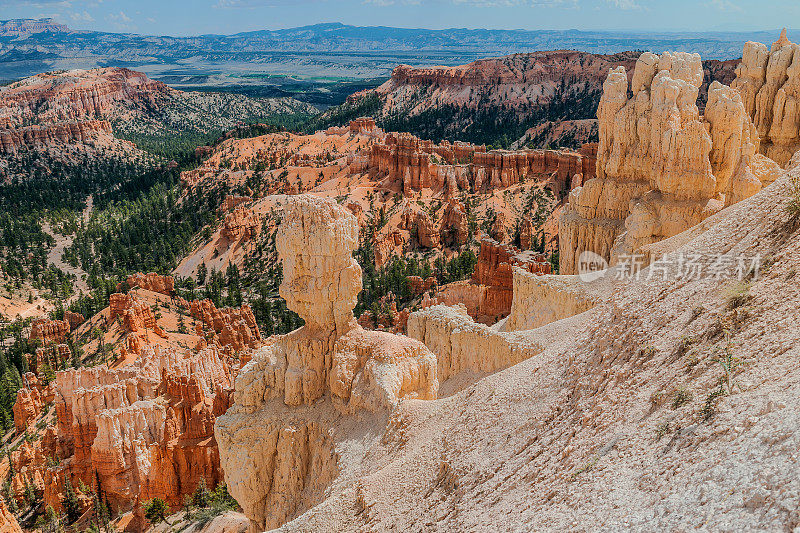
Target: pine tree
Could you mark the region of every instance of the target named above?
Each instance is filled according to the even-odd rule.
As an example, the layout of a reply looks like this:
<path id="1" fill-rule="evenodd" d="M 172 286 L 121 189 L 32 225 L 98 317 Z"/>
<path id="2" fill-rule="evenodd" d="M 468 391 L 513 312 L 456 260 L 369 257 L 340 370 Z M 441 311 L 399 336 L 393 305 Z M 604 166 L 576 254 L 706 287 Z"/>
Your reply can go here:
<path id="1" fill-rule="evenodd" d="M 62 498 L 62 508 L 63 508 L 67 519 L 67 523 L 70 524 L 74 523 L 81 516 L 80 507 L 80 503 L 69 479 L 65 476 L 64 485 L 64 495 Z"/>

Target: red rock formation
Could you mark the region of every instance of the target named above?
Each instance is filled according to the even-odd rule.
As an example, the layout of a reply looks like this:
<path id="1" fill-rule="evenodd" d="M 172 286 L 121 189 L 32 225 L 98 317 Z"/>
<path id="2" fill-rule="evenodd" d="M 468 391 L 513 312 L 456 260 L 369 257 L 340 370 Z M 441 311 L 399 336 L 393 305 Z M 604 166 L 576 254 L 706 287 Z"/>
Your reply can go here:
<path id="1" fill-rule="evenodd" d="M 39 124 L 79 121 L 105 115 L 119 104 L 155 104 L 159 99 L 175 92 L 164 84 L 150 79 L 145 74 L 122 68 L 104 68 L 85 71 L 66 71 L 36 75 L 22 83 L 9 85 L 0 91 L 0 107 L 7 112 L 0 113 L 0 129 L 21 125 L 27 120 L 36 119 Z"/>
<path id="2" fill-rule="evenodd" d="M 74 142 L 85 143 L 103 134 L 112 135 L 112 127 L 106 120 L 91 120 L 81 122 L 62 124 L 36 125 L 13 129 L 0 129 L 0 153 L 14 153 L 24 146 L 28 148 L 40 148 L 46 145 L 63 144 Z"/>
<path id="3" fill-rule="evenodd" d="M 442 242 L 448 246 L 460 246 L 466 244 L 469 239 L 469 226 L 468 219 L 463 203 L 451 198 L 446 205 L 442 219 L 440 232 Z"/>
<path id="4" fill-rule="evenodd" d="M 55 371 L 61 369 L 64 363 L 70 359 L 72 354 L 68 345 L 64 344 L 46 346 L 36 348 L 35 352 L 28 357 L 28 364 L 29 368 L 34 374 L 38 374 L 43 364 L 47 364 L 51 370 Z"/>
<path id="5" fill-rule="evenodd" d="M 5 502 L 0 501 L 0 533 L 22 533 L 22 530 L 13 514 L 8 509 Z"/>
<path id="6" fill-rule="evenodd" d="M 402 214 L 402 219 L 399 227 L 416 234 L 417 243 L 424 248 L 439 248 L 440 238 L 439 232 L 429 214 L 424 211 L 418 211 L 407 207 Z"/>
<path id="7" fill-rule="evenodd" d="M 544 255 L 531 252 L 521 252 L 512 246 L 508 245 L 501 245 L 489 239 L 482 241 L 477 263 L 472 278 L 474 284 L 488 287 L 481 301 L 476 314 L 495 318 L 505 316 L 510 313 L 513 294 L 513 267 L 517 266 L 536 274 L 551 274 L 551 266 Z"/>
<path id="8" fill-rule="evenodd" d="M 122 323 L 124 330 L 128 333 L 134 333 L 139 332 L 145 329 L 153 330 L 159 336 L 166 338 L 166 333 L 157 325 L 155 316 L 151 308 L 144 303 L 139 301 L 133 293 L 124 294 L 118 293 L 110 295 L 110 320 L 113 321 L 118 317 L 122 317 Z"/>
<path id="9" fill-rule="evenodd" d="M 407 133 L 389 133 L 372 146 L 366 166 L 358 165 L 357 171 L 368 170 L 377 177 L 384 177 L 407 195 L 425 188 L 444 191 L 447 197 L 452 197 L 459 191 L 489 191 L 510 186 L 532 177 L 549 178 L 554 175 L 557 184 L 568 188 L 574 175 L 588 172 L 593 176 L 596 157 L 596 146 L 589 145 L 579 153 L 566 150 L 496 150 L 486 151 L 486 147 L 462 143 L 444 143 L 437 145 Z"/>
<path id="10" fill-rule="evenodd" d="M 248 348 L 253 349 L 260 345 L 262 338 L 251 309 L 247 304 L 238 309 L 232 308 L 217 309 L 211 300 L 199 300 L 190 303 L 190 315 L 202 322 L 202 328 L 213 334 L 213 342 L 236 353 Z"/>
<path id="11" fill-rule="evenodd" d="M 250 209 L 243 206 L 239 206 L 234 209 L 234 211 L 226 215 L 221 233 L 221 235 L 231 241 L 247 241 L 255 239 L 260 232 L 262 224 L 260 218 Z"/>
<path id="12" fill-rule="evenodd" d="M 162 276 L 152 272 L 147 274 L 137 273 L 127 277 L 126 282 L 129 288 L 139 288 L 169 296 L 174 295 L 174 278 L 171 276 Z M 117 286 L 118 292 L 122 290 L 121 284 Z"/>
<path id="13" fill-rule="evenodd" d="M 32 321 L 31 330 L 29 337 L 30 340 L 40 340 L 45 345 L 52 343 L 63 343 L 67 335 L 71 330 L 70 325 L 66 320 L 51 320 L 42 318 Z"/>
<path id="14" fill-rule="evenodd" d="M 246 196 L 228 195 L 219 207 L 218 211 L 222 213 L 226 213 L 231 211 L 238 206 L 244 203 L 252 201 L 252 197 Z"/>
<path id="15" fill-rule="evenodd" d="M 490 229 L 490 236 L 499 243 L 505 243 L 509 238 L 506 217 L 504 213 L 500 212 L 496 216 Z"/>
<path id="16" fill-rule="evenodd" d="M 436 277 L 430 277 L 424 280 L 418 276 L 409 276 L 409 283 L 412 295 L 417 296 L 422 294 L 430 290 L 436 286 L 437 282 Z"/>
<path id="17" fill-rule="evenodd" d="M 201 478 L 212 488 L 222 479 L 213 427 L 216 416 L 222 415 L 231 403 L 230 393 L 233 376 L 216 349 L 209 349 L 191 357 L 149 345 L 144 347 L 136 365 L 113 371 L 100 367 L 59 372 L 56 377 L 58 428 L 48 429 L 41 445 L 48 455 L 63 459 L 58 467 L 50 470 L 63 476 L 92 485 L 96 474 L 114 512 L 129 510 L 143 501 L 159 496 L 174 508 L 180 507 L 185 496 L 194 492 Z M 45 491 L 44 500 L 58 509 L 58 490 Z"/>
<path id="18" fill-rule="evenodd" d="M 85 317 L 78 313 L 74 313 L 70 311 L 64 311 L 64 320 L 68 322 L 71 330 L 74 330 L 84 322 L 85 322 Z"/>
<path id="19" fill-rule="evenodd" d="M 13 407 L 14 423 L 17 434 L 21 434 L 31 427 L 41 412 L 43 404 L 41 393 L 36 388 L 21 388 L 17 393 L 16 400 Z"/>
<path id="20" fill-rule="evenodd" d="M 386 234 L 375 236 L 374 251 L 375 264 L 379 267 L 385 264 L 398 248 L 404 246 L 404 241 L 401 233 L 397 230 L 393 230 Z"/>
<path id="21" fill-rule="evenodd" d="M 376 125 L 374 119 L 369 117 L 362 117 L 357 119 L 350 122 L 349 126 L 349 130 L 354 133 L 371 133 L 376 129 Z"/>

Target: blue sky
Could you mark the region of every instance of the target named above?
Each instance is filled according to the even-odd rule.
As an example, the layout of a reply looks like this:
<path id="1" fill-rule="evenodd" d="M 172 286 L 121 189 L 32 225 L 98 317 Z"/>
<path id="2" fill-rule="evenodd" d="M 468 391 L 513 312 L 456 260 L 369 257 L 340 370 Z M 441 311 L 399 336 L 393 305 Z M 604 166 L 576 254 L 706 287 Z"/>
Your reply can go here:
<path id="1" fill-rule="evenodd" d="M 323 22 L 341 22 L 347 24 L 441 29 L 450 27 L 524 29 L 550 29 L 707 30 L 742 31 L 775 29 L 800 20 L 800 0 L 322 0 L 0 0 L 0 19 L 54 17 L 74 28 L 162 35 L 194 35 L 208 33 L 228 34 L 259 29 L 279 29 Z"/>

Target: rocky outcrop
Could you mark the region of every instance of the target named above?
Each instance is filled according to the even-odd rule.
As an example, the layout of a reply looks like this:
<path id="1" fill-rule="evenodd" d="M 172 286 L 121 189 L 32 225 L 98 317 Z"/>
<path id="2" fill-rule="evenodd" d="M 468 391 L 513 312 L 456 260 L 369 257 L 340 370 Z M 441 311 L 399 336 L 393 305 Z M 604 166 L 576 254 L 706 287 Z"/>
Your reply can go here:
<path id="1" fill-rule="evenodd" d="M 408 325 L 408 337 L 420 340 L 436 354 L 438 367 L 437 374 L 442 384 L 462 372 L 473 374 L 483 374 L 500 370 L 524 360 L 540 352 L 542 347 L 537 344 L 526 342 L 522 339 L 514 339 L 483 324 L 474 322 L 464 306 L 453 306 L 437 305 L 410 314 Z"/>
<path id="2" fill-rule="evenodd" d="M 746 110 L 754 123 L 761 141 L 760 152 L 785 167 L 793 155 L 800 147 L 800 46 L 789 41 L 784 28 L 779 38 L 769 49 L 763 44 L 749 41 L 745 44 L 741 63 L 736 71 L 737 77 L 730 85 L 740 93 Z"/>
<path id="3" fill-rule="evenodd" d="M 21 388 L 17 393 L 16 399 L 13 408 L 14 423 L 17 434 L 21 434 L 25 432 L 30 428 L 41 413 L 44 402 L 43 401 L 40 391 L 35 388 Z"/>
<path id="4" fill-rule="evenodd" d="M 598 111 L 600 134 L 597 161 L 597 176 L 570 192 L 569 204 L 562 213 L 560 223 L 560 273 L 565 274 L 577 273 L 577 260 L 584 251 L 591 251 L 612 263 L 646 245 L 680 233 L 723 208 L 757 192 L 762 186 L 748 165 L 758 145 L 758 138 L 738 92 L 717 82 L 711 84 L 704 118 L 700 116 L 696 103 L 704 72 L 699 56 L 684 53 L 657 55 L 645 52 L 638 59 L 631 84 L 633 98 L 627 99 L 628 79 L 623 67 L 609 72 Z"/>
<path id="5" fill-rule="evenodd" d="M 355 133 L 369 134 L 376 130 L 377 128 L 376 124 L 373 118 L 369 117 L 361 117 L 357 119 L 350 122 L 349 127 L 350 132 Z"/>
<path id="6" fill-rule="evenodd" d="M 200 331 L 205 337 L 207 332 L 210 336 L 209 341 L 234 353 L 247 349 L 258 348 L 263 341 L 251 308 L 246 304 L 238 308 L 228 308 L 218 309 L 211 300 L 200 300 L 190 302 L 190 312 L 191 316 L 201 321 L 202 325 Z"/>
<path id="7" fill-rule="evenodd" d="M 608 298 L 607 282 L 599 281 L 587 284 L 577 276 L 557 275 L 536 275 L 514 266 L 513 273 L 513 298 L 509 316 L 501 328 L 508 332 L 530 330 L 587 311 Z"/>
<path id="8" fill-rule="evenodd" d="M 254 240 L 260 232 L 263 223 L 256 213 L 244 206 L 238 206 L 230 213 L 226 214 L 223 224 L 221 235 L 232 242 L 244 242 Z"/>
<path id="9" fill-rule="evenodd" d="M 145 74 L 122 68 L 104 68 L 84 71 L 76 70 L 41 74 L 17 83 L 0 88 L 0 128 L 10 128 L 23 125 L 26 121 L 41 124 L 54 124 L 64 122 L 79 122 L 85 119 L 106 116 L 119 104 L 155 104 L 160 98 L 174 91 L 160 82 L 149 79 Z"/>
<path id="10" fill-rule="evenodd" d="M 28 357 L 28 367 L 33 373 L 38 375 L 45 365 L 51 370 L 54 371 L 61 369 L 65 363 L 71 358 L 72 354 L 68 344 L 51 344 L 51 345 L 36 348 L 33 354 Z"/>
<path id="11" fill-rule="evenodd" d="M 459 142 L 435 144 L 406 133 L 390 133 L 384 135 L 380 141 L 373 144 L 366 165 L 358 168 L 360 172 L 368 171 L 378 177 L 384 178 L 408 196 L 423 189 L 443 191 L 447 197 L 452 197 L 460 191 L 473 192 L 486 192 L 511 186 L 527 179 L 553 179 L 559 186 L 569 188 L 573 177 L 577 174 L 593 175 L 596 150 L 593 144 L 588 145 L 579 152 L 564 150 L 495 150 L 487 151 L 486 147 Z"/>
<path id="12" fill-rule="evenodd" d="M 69 311 L 64 311 L 64 320 L 68 322 L 70 326 L 71 330 L 74 330 L 84 322 L 85 322 L 85 318 L 82 314 Z"/>
<path id="13" fill-rule="evenodd" d="M 215 434 L 220 446 L 220 457 L 228 487 L 256 528 L 274 528 L 313 505 L 340 470 L 335 443 L 348 426 L 344 419 L 353 414 L 387 413 L 404 398 L 435 398 L 438 387 L 435 358 L 421 342 L 381 332 L 363 330 L 351 314 L 361 287 L 361 270 L 351 254 L 358 244 L 357 220 L 344 208 L 331 201 L 300 195 L 289 203 L 277 236 L 277 248 L 284 265 L 284 278 L 279 291 L 291 309 L 298 313 L 306 325 L 287 335 L 275 338 L 272 344 L 257 351 L 237 377 L 233 404 L 226 414 L 216 419 Z"/>
<path id="14" fill-rule="evenodd" d="M 232 374 L 218 350 L 212 347 L 192 356 L 147 344 L 134 365 L 114 371 L 102 367 L 73 369 L 58 373 L 56 378 L 58 427 L 55 433 L 54 454 L 63 460 L 58 468 L 75 482 L 79 479 L 89 486 L 98 480 L 114 511 L 126 511 L 139 502 L 158 496 L 174 508 L 180 507 L 184 497 L 194 491 L 202 478 L 212 488 L 222 479 L 216 442 L 213 435 L 214 420 L 228 406 Z M 48 497 L 58 498 L 57 490 Z"/>
<path id="15" fill-rule="evenodd" d="M 385 264 L 391 256 L 395 254 L 405 243 L 402 235 L 398 230 L 395 230 L 375 236 L 374 251 L 375 264 L 379 267 Z"/>
<path id="16" fill-rule="evenodd" d="M 424 279 L 418 276 L 409 276 L 408 280 L 410 288 L 412 295 L 417 296 L 422 294 L 430 290 L 436 286 L 437 282 L 436 278 L 432 276 L 426 279 Z"/>
<path id="17" fill-rule="evenodd" d="M 152 272 L 147 274 L 137 273 L 127 277 L 126 282 L 129 288 L 140 288 L 145 290 L 170 296 L 174 295 L 174 280 L 173 276 L 162 275 Z M 116 290 L 122 290 L 119 285 Z"/>
<path id="18" fill-rule="evenodd" d="M 30 341 L 39 340 L 44 345 L 55 343 L 63 343 L 70 332 L 71 328 L 69 323 L 64 320 L 51 320 L 44 318 L 33 320 L 31 325 L 31 329 L 29 337 Z"/>
<path id="19" fill-rule="evenodd" d="M 163 338 L 168 337 L 165 331 L 157 324 L 155 315 L 151 307 L 140 301 L 134 292 L 125 294 L 119 293 L 111 294 L 109 300 L 109 320 L 113 321 L 120 317 L 124 331 L 128 333 L 137 333 L 146 330 L 151 330 L 159 336 Z"/>
<path id="20" fill-rule="evenodd" d="M 0 533 L 22 533 L 22 530 L 15 517 L 8 509 L 5 502 L 0 502 Z"/>
<path id="21" fill-rule="evenodd" d="M 471 314 L 476 320 L 493 323 L 498 319 L 508 315 L 511 309 L 513 294 L 513 268 L 518 267 L 537 275 L 550 274 L 551 267 L 545 256 L 530 251 L 522 252 L 510 245 L 502 245 L 490 239 L 483 239 L 472 279 L 472 283 L 476 285 L 486 287 L 478 301 L 478 306 Z M 445 298 L 440 302 L 449 304 L 454 302 Z M 472 305 L 467 307 L 472 311 Z"/>
<path id="22" fill-rule="evenodd" d="M 469 222 L 464 205 L 460 202 L 451 198 L 446 205 L 442 218 L 440 233 L 443 244 L 447 246 L 461 246 L 465 244 L 469 241 Z"/>
<path id="23" fill-rule="evenodd" d="M 112 135 L 112 128 L 109 122 L 102 120 L 91 120 L 64 124 L 51 124 L 28 126 L 11 129 L 0 129 L 0 153 L 10 154 L 18 151 L 23 147 L 31 149 L 40 149 L 49 145 L 73 143 L 86 143 L 103 135 Z"/>

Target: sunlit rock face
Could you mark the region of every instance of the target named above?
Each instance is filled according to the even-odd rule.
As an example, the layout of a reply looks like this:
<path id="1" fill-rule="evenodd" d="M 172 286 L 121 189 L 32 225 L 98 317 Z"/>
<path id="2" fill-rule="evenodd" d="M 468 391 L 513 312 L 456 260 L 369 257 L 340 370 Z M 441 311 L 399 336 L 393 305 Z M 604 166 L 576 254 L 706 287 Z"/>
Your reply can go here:
<path id="1" fill-rule="evenodd" d="M 800 147 L 800 46 L 789 41 L 784 29 L 778 40 L 769 48 L 762 43 L 750 42 L 745 43 L 741 64 L 736 71 L 737 76 L 731 86 L 740 93 L 747 112 L 754 122 L 761 140 L 760 153 L 776 161 L 780 166 L 785 167 L 793 155 Z"/>
<path id="2" fill-rule="evenodd" d="M 220 457 L 229 489 L 258 530 L 276 527 L 318 502 L 327 486 L 340 474 L 338 443 L 347 438 L 350 414 L 387 414 L 404 398 L 435 399 L 438 386 L 435 356 L 419 341 L 380 332 L 363 330 L 351 314 L 361 288 L 362 272 L 352 255 L 358 244 L 358 220 L 346 209 L 329 200 L 300 195 L 289 203 L 275 243 L 283 264 L 284 279 L 279 291 L 289 307 L 304 319 L 305 326 L 286 335 L 272 338 L 270 344 L 256 352 L 252 360 L 241 370 L 236 381 L 233 406 L 216 421 L 215 434 L 220 446 Z"/>
<path id="3" fill-rule="evenodd" d="M 710 84 L 704 117 L 700 115 L 696 103 L 699 89 L 703 82 L 702 62 L 697 54 L 666 53 L 661 56 L 646 52 L 638 59 L 630 86 L 623 66 L 610 71 L 598 109 L 599 133 L 597 176 L 570 192 L 569 203 L 560 220 L 560 265 L 562 274 L 575 274 L 578 270 L 577 261 L 583 251 L 594 252 L 613 264 L 644 246 L 682 232 L 725 207 L 750 196 L 762 188 L 761 180 L 751 170 L 750 163 L 759 146 L 758 134 L 748 115 L 745 102 L 736 90 L 716 82 Z M 633 96 L 628 98 L 629 87 Z"/>

